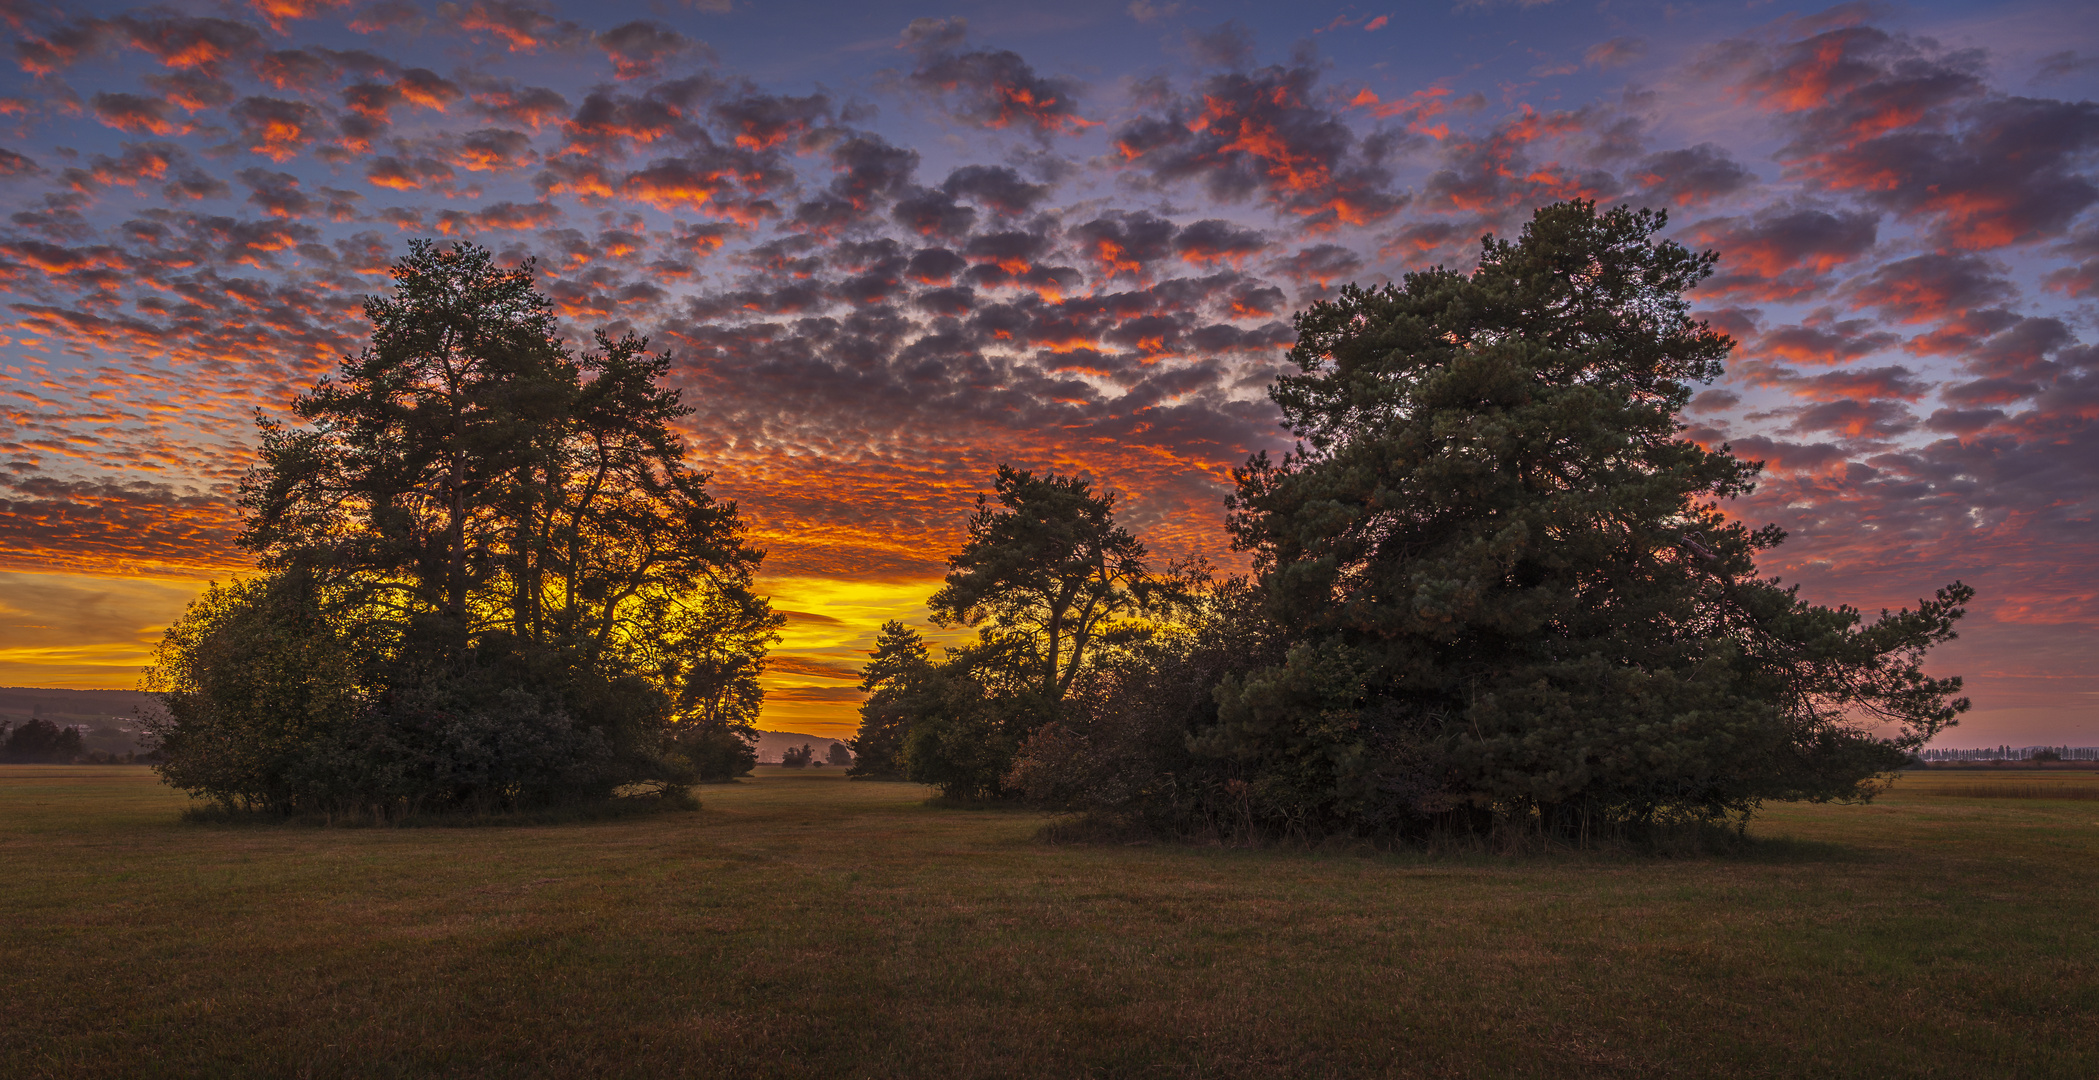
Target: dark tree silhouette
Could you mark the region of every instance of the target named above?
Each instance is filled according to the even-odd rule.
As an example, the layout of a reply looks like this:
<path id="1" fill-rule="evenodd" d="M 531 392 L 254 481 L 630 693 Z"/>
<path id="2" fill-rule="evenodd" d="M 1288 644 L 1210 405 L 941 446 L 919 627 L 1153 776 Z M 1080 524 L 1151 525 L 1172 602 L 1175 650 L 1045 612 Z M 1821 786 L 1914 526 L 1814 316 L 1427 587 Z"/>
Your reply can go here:
<path id="1" fill-rule="evenodd" d="M 1203 753 L 1260 764 L 1274 814 L 1304 822 L 1379 823 L 1468 802 L 1553 822 L 1745 814 L 1764 798 L 1849 798 L 1862 778 L 1892 767 L 1964 709 L 1959 680 L 1925 677 L 1920 658 L 1931 644 L 1949 639 L 1972 590 L 1955 583 L 1920 605 L 1864 626 L 1855 610 L 1812 606 L 1756 574 L 1755 555 L 1784 537 L 1727 520 L 1717 503 L 1750 490 L 1760 465 L 1685 439 L 1678 416 L 1696 384 L 1716 377 L 1733 342 L 1690 317 L 1685 297 L 1719 258 L 1654 239 L 1664 215 L 1571 202 L 1543 208 L 1514 243 L 1488 239 L 1472 275 L 1432 269 L 1374 291 L 1351 287 L 1297 316 L 1296 373 L 1279 378 L 1270 392 L 1301 444 L 1279 463 L 1258 455 L 1239 473 L 1230 526 L 1238 546 L 1253 553 L 1272 619 L 1295 639 L 1285 662 L 1225 680 L 1220 725 L 1197 739 Z"/>
<path id="2" fill-rule="evenodd" d="M 861 724 L 852 744 L 855 760 L 849 774 L 857 777 L 900 778 L 905 774 L 904 743 L 911 721 L 926 711 L 937 673 L 923 637 L 900 622 L 892 620 L 882 626 L 868 663 L 862 668 L 861 689 L 867 693 L 860 710 Z"/>
<path id="3" fill-rule="evenodd" d="M 684 767 L 662 754 L 666 734 L 746 734 L 761 697 L 756 678 L 780 620 L 749 587 L 763 554 L 747 545 L 735 506 L 714 501 L 671 425 L 689 411 L 663 383 L 670 361 L 638 338 L 597 336 L 595 350 L 573 355 L 561 341 L 548 300 L 533 289 L 531 264 L 505 270 L 483 248 L 418 242 L 393 269 L 393 294 L 366 300 L 372 343 L 293 405 L 303 428 L 262 420 L 261 462 L 242 483 L 243 537 L 266 576 L 210 593 L 169 635 L 150 682 L 167 700 L 165 777 L 216 799 L 286 810 L 327 803 L 480 806 L 597 795 L 638 779 L 675 776 Z"/>
<path id="4" fill-rule="evenodd" d="M 1105 627 L 1142 609 L 1154 590 L 1142 543 L 1113 520 L 1113 496 L 1095 495 L 1086 480 L 1049 474 L 1042 477 L 1000 465 L 991 497 L 979 496 L 963 548 L 950 559 L 945 585 L 929 601 L 935 621 L 978 628 L 987 641 L 1000 641 L 1020 653 L 1023 669 L 1032 672 L 1037 694 L 1053 706 L 1065 693 L 1098 644 Z"/>

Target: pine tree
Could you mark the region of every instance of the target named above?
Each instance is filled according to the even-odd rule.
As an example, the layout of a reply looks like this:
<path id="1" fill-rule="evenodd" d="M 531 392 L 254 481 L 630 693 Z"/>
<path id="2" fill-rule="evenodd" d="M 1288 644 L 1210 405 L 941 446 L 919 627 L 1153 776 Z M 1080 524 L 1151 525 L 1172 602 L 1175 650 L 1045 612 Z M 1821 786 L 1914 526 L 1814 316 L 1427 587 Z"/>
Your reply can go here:
<path id="1" fill-rule="evenodd" d="M 861 725 L 851 744 L 854 760 L 848 775 L 859 777 L 900 778 L 905 774 L 904 743 L 911 721 L 928 709 L 937 675 L 923 636 L 898 621 L 890 620 L 881 627 L 868 663 L 862 669 L 861 689 L 867 693 L 860 710 Z"/>
<path id="2" fill-rule="evenodd" d="M 1684 294 L 1710 273 L 1717 258 L 1654 239 L 1664 215 L 1574 202 L 1542 208 L 1515 243 L 1486 239 L 1476 272 L 1425 271 L 1375 291 L 1351 287 L 1297 317 L 1296 373 L 1279 378 L 1271 392 L 1300 445 L 1278 463 L 1259 455 L 1240 471 L 1230 524 L 1238 547 L 1252 552 L 1273 618 L 1297 637 L 1285 663 L 1226 681 L 1221 725 L 1199 740 L 1207 754 L 1260 761 L 1273 813 L 1296 822 L 1382 826 L 1470 803 L 1551 822 L 1745 814 L 1764 798 L 1848 798 L 1861 778 L 1892 767 L 1965 708 L 1958 681 L 1923 676 L 1922 651 L 1947 638 L 1972 591 L 1956 583 L 1921 605 L 1863 627 L 1856 611 L 1812 606 L 1755 571 L 1755 555 L 1783 541 L 1777 528 L 1750 529 L 1722 514 L 1720 503 L 1751 490 L 1760 465 L 1685 439 L 1678 416 L 1697 384 L 1717 377 L 1733 342 L 1690 317 Z M 1856 721 L 1888 721 L 1885 735 Z"/>

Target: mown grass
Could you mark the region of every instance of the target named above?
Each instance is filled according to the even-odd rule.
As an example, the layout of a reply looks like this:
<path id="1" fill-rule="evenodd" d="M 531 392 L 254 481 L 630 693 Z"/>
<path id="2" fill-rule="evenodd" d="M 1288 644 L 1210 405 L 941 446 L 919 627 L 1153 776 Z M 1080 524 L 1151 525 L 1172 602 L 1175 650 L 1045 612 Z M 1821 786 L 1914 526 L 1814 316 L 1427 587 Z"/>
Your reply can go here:
<path id="1" fill-rule="evenodd" d="M 552 826 L 464 829 L 335 829 L 178 823 L 185 801 L 138 768 L 10 767 L 0 779 L 0 1076 L 51 1076 L 1362 1076 L 2087 1077 L 2099 1074 L 2099 812 L 2071 801 L 1954 798 L 1940 776 L 1910 774 L 1872 806 L 1773 808 L 1750 829 L 1758 842 L 1730 857 L 1663 859 L 1581 852 L 1513 858 L 1041 843 L 1038 815 L 929 808 L 921 788 L 767 769 L 747 783 L 700 789 L 701 811 Z"/>
<path id="2" fill-rule="evenodd" d="M 1948 798 L 2099 801 L 2099 770 L 2013 771 L 1942 773 L 1927 770 L 1910 775 L 1905 782 L 1908 788 L 1922 794 Z"/>

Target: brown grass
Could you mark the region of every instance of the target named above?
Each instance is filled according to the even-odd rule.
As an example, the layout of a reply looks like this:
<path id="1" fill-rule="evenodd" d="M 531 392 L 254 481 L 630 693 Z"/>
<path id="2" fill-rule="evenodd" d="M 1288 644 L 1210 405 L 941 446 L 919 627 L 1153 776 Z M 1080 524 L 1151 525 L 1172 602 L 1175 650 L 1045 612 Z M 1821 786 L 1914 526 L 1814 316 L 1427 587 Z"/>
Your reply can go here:
<path id="1" fill-rule="evenodd" d="M 2058 767 L 2045 772 L 2023 769 L 2008 769 L 1995 772 L 1966 770 L 1956 773 L 1927 770 L 1902 773 L 1896 782 L 1902 791 L 1942 798 L 2099 801 L 2099 771 L 2092 768 L 2072 769 Z"/>
<path id="2" fill-rule="evenodd" d="M 1942 798 L 1939 778 L 1906 775 L 1875 805 L 1774 807 L 1750 829 L 1757 843 L 1733 857 L 1656 859 L 1598 852 L 1504 857 L 1043 844 L 1035 814 L 927 808 L 923 788 L 764 768 L 753 782 L 701 790 L 702 811 L 613 821 L 466 830 L 181 824 L 183 800 L 138 768 L 0 768 L 0 1076 L 692 1076 L 1069 1077 L 1170 1076 L 2087 1077 L 2099 1074 L 2099 819 L 2076 802 Z"/>
<path id="3" fill-rule="evenodd" d="M 2090 785 L 2000 782 L 1996 783 L 1978 783 L 1950 786 L 1931 792 L 1935 796 L 1961 798 L 2099 801 L 2099 785 Z"/>

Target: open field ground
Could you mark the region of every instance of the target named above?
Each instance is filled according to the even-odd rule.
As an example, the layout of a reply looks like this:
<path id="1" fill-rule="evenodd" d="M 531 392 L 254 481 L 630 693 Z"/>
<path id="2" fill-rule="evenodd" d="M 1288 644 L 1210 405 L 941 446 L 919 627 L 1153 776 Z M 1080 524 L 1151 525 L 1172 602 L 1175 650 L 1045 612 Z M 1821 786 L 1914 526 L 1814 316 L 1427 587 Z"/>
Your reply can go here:
<path id="1" fill-rule="evenodd" d="M 183 798 L 137 767 L 0 767 L 0 1076 L 1361 1076 L 2088 1077 L 2099 1075 L 2099 810 L 2092 800 L 1962 795 L 1958 789 L 1997 782 L 1977 771 L 1908 775 L 1870 807 L 1776 807 L 1758 821 L 1750 854 L 1675 860 L 1581 853 L 1515 858 L 1044 845 L 1032 814 L 926 808 L 923 789 L 768 768 L 741 784 L 703 789 L 701 812 L 548 827 L 364 829 L 181 824 Z M 1996 784 L 2099 788 L 2099 773 L 2058 770 Z"/>

